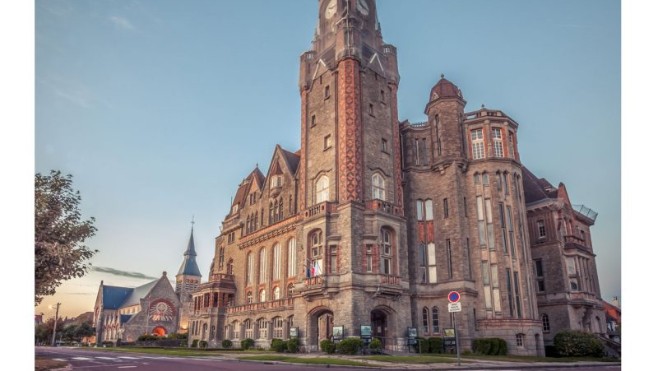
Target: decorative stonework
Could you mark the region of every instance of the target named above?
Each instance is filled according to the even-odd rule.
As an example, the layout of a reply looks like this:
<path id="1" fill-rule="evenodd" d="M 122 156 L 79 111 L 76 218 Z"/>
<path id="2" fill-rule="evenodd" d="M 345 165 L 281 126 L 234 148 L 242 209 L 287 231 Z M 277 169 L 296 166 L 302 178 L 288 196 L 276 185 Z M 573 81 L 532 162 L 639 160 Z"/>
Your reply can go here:
<path id="1" fill-rule="evenodd" d="M 393 125 L 393 143 L 395 163 L 400 164 L 401 163 L 400 142 L 400 128 L 398 123 L 397 90 L 397 85 L 390 84 L 392 98 L 391 103 L 391 115 L 394 122 Z M 402 171 L 400 166 L 395 166 L 395 204 L 402 212 L 402 216 L 404 216 L 402 178 Z"/>
<path id="2" fill-rule="evenodd" d="M 339 96 L 338 107 L 339 167 L 339 203 L 354 201 L 361 202 L 363 198 L 362 160 L 362 130 L 360 116 L 360 86 L 359 63 L 353 59 L 347 59 L 340 62 L 338 68 L 339 72 L 338 85 Z"/>

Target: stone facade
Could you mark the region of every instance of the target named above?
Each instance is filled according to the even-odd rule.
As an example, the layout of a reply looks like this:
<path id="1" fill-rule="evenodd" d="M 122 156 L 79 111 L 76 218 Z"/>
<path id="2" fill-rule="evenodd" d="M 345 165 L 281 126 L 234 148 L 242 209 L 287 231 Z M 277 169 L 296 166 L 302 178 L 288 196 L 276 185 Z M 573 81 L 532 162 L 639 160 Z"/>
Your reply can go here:
<path id="1" fill-rule="evenodd" d="M 162 277 L 145 285 L 134 288 L 107 286 L 101 281 L 95 305 L 93 322 L 96 329 L 96 338 L 99 343 L 120 341 L 129 342 L 137 341 L 138 337 L 145 334 L 153 334 L 162 336 L 178 332 L 180 302 L 164 271 Z"/>
<path id="2" fill-rule="evenodd" d="M 372 336 L 381 339 L 387 350 L 407 350 L 408 328 L 416 328 L 421 337 L 443 336 L 445 329 L 457 327 L 463 349 L 469 349 L 473 338 L 494 337 L 506 339 L 510 354 L 544 355 L 544 340 L 533 271 L 534 252 L 529 235 L 522 167 L 516 143 L 517 123 L 501 111 L 484 108 L 474 112 L 464 112 L 466 103 L 459 88 L 443 77 L 432 89 L 425 110 L 429 120 L 416 124 L 398 121 L 397 94 L 399 80 L 396 47 L 383 42 L 374 0 L 346 1 L 320 0 L 318 25 L 311 49 L 300 56 L 301 150 L 292 153 L 277 146 L 266 174 L 255 168 L 240 184 L 217 241 L 210 279 L 193 294 L 194 306 L 190 321 L 190 340 L 205 340 L 216 347 L 229 338 L 237 348 L 241 339 L 253 338 L 258 346 L 269 347 L 271 339 L 297 336 L 304 351 L 318 351 L 320 340 L 341 337 L 333 330 L 342 329 L 342 336 L 361 336 L 362 326 L 371 326 Z M 448 292 L 461 292 L 462 312 L 448 313 Z"/>

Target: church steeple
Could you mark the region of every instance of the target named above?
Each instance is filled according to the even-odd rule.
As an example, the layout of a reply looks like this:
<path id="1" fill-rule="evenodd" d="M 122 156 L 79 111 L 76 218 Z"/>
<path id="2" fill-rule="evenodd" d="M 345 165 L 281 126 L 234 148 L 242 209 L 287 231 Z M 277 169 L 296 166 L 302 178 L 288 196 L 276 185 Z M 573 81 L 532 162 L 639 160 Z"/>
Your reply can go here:
<path id="1" fill-rule="evenodd" d="M 196 262 L 196 256 L 194 240 L 193 233 L 193 225 L 192 228 L 187 248 L 184 254 L 184 259 L 182 263 L 178 272 L 178 275 L 195 276 L 201 277 L 200 271 Z"/>

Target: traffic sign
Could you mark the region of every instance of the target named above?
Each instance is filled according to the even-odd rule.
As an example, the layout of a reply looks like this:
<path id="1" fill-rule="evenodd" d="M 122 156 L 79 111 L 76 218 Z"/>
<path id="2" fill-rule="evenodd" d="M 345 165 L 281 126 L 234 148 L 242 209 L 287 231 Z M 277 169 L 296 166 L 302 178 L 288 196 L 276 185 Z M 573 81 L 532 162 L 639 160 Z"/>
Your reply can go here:
<path id="1" fill-rule="evenodd" d="M 451 291 L 448 296 L 450 303 L 456 303 L 460 301 L 460 296 L 459 292 L 455 291 Z"/>
<path id="2" fill-rule="evenodd" d="M 456 302 L 454 303 L 449 303 L 448 310 L 450 313 L 455 312 L 461 312 L 462 310 L 462 306 L 460 302 Z"/>

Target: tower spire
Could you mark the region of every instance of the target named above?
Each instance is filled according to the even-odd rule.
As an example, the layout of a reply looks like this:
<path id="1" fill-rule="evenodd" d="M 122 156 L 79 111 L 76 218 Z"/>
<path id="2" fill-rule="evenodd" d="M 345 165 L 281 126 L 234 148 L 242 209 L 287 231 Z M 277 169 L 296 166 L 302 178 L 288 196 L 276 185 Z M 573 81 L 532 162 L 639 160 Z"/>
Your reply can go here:
<path id="1" fill-rule="evenodd" d="M 193 216 L 191 223 L 191 232 L 187 247 L 184 253 L 184 258 L 177 275 L 196 276 L 201 277 L 200 271 L 196 262 L 196 255 L 194 239 L 193 232 L 194 220 Z"/>

